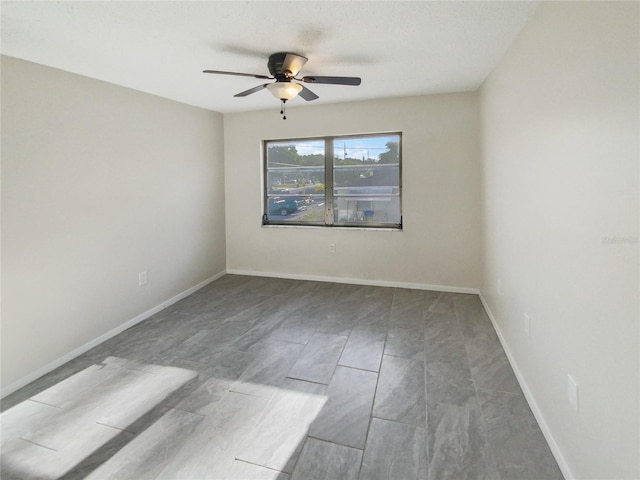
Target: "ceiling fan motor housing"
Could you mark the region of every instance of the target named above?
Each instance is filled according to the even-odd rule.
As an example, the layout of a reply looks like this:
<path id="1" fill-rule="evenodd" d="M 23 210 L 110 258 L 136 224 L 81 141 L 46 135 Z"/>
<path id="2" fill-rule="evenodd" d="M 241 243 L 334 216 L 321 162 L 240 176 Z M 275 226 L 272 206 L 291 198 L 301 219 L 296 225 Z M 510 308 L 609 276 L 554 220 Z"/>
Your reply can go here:
<path id="1" fill-rule="evenodd" d="M 307 60 L 307 58 L 290 52 L 278 52 L 273 54 L 269 57 L 267 66 L 270 73 L 278 81 L 288 81 L 296 75 Z"/>

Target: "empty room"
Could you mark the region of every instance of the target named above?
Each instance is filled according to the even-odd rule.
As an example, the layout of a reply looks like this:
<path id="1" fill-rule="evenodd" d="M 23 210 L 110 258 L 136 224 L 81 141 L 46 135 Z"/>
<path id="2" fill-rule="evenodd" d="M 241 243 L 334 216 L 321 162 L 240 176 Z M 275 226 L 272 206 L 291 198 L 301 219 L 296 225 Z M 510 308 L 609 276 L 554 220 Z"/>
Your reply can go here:
<path id="1" fill-rule="evenodd" d="M 487 1 L 1 1 L 1 205 L 1 479 L 375 480 L 468 480 L 640 479 L 640 2 Z"/>

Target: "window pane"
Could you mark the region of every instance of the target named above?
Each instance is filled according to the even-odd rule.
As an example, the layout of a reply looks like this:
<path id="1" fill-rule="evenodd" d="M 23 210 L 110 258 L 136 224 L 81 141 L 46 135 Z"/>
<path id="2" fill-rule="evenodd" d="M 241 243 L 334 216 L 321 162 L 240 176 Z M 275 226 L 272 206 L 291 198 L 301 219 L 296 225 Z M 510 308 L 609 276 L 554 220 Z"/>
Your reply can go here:
<path id="1" fill-rule="evenodd" d="M 280 223 L 303 223 L 324 224 L 325 220 L 324 183 L 325 173 L 324 140 L 304 140 L 305 141 L 270 142 L 266 144 L 267 167 L 266 172 L 266 214 L 269 221 Z"/>
<path id="2" fill-rule="evenodd" d="M 265 141 L 264 190 L 264 224 L 291 224 L 361 226 L 402 228 L 401 189 L 401 134 L 374 134 L 370 135 L 297 140 Z M 325 184 L 332 186 L 333 190 L 325 188 Z"/>
<path id="3" fill-rule="evenodd" d="M 400 135 L 386 135 L 339 139 L 333 141 L 334 177 L 334 223 L 346 223 L 401 224 L 400 185 Z"/>

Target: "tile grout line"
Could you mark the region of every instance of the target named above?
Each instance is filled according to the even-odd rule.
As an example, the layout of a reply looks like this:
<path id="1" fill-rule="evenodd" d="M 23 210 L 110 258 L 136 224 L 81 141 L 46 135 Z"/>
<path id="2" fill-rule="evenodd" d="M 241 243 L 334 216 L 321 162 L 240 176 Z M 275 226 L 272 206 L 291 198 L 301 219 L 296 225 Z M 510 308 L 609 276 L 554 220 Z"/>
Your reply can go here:
<path id="1" fill-rule="evenodd" d="M 364 448 L 360 448 L 352 446 L 353 445 L 348 445 L 331 440 L 325 439 L 311 435 L 307 434 L 305 437 L 305 442 L 307 438 L 308 439 L 311 439 L 319 441 L 346 448 L 357 450 L 364 452 Z"/>
<path id="2" fill-rule="evenodd" d="M 58 453 L 59 451 L 55 449 L 35 442 L 27 439 L 21 438 L 23 437 L 18 437 L 18 439 L 25 442 L 35 446 L 39 447 Z"/>
<path id="3" fill-rule="evenodd" d="M 291 475 L 293 474 L 293 470 L 295 470 L 295 465 L 292 469 L 292 473 L 290 474 L 287 473 L 281 470 L 276 469 L 268 466 L 252 462 L 235 457 L 233 461 L 241 462 L 249 465 L 253 465 L 259 467 L 264 468 L 271 471 L 281 473 L 287 475 Z"/>
<path id="4" fill-rule="evenodd" d="M 371 429 L 371 425 L 374 417 L 373 413 L 375 406 L 376 397 L 377 397 L 380 374 L 384 357 L 384 350 L 385 352 L 388 337 L 389 325 L 391 320 L 391 316 L 393 305 L 393 299 L 392 297 L 391 305 L 389 309 L 389 316 L 387 320 L 387 324 L 384 343 L 381 357 L 379 370 L 376 374 L 376 386 L 375 386 L 373 399 L 371 403 L 371 411 L 369 415 L 369 421 L 367 426 L 367 430 L 364 441 L 364 445 L 362 451 L 362 455 L 358 471 L 358 476 L 360 475 L 364 462 L 366 449 L 368 444 L 369 436 Z M 394 293 L 393 297 L 395 297 L 395 288 Z"/>
<path id="5" fill-rule="evenodd" d="M 425 458 L 426 464 L 425 468 L 426 472 L 426 480 L 430 480 L 430 474 L 429 435 L 429 416 L 428 399 L 427 376 L 427 352 L 426 352 L 428 343 L 426 338 L 427 334 L 426 328 L 423 329 L 423 369 L 424 383 L 425 405 Z M 426 317 L 428 314 L 428 308 L 425 304 L 423 311 L 423 326 L 426 327 Z"/>
<path id="6" fill-rule="evenodd" d="M 25 401 L 30 401 L 41 405 L 45 405 L 50 407 L 55 408 L 62 410 L 63 410 L 63 407 L 51 404 L 37 400 L 36 400 L 31 397 L 31 398 L 26 399 Z"/>
<path id="7" fill-rule="evenodd" d="M 487 421 L 485 411 L 481 404 L 479 395 L 477 391 L 485 389 L 479 389 L 476 383 L 474 376 L 471 371 L 471 363 L 467 347 L 467 341 L 463 333 L 463 345 L 471 379 L 475 393 L 475 398 L 482 421 L 480 426 L 482 435 L 485 443 L 485 454 L 495 466 L 497 465 L 497 461 L 494 455 L 493 450 L 490 444 L 487 429 Z M 459 321 L 459 315 L 462 315 L 454 303 L 454 313 L 457 320 Z M 485 467 L 489 469 L 490 465 L 485 461 Z M 500 473 L 496 472 L 501 479 Z"/>

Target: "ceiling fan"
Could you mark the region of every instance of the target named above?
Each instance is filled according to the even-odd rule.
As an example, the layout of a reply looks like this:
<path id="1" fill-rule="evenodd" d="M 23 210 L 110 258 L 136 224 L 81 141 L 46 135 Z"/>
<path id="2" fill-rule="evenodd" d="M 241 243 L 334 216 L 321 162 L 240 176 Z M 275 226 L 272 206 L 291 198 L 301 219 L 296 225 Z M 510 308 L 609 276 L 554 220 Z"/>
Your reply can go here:
<path id="1" fill-rule="evenodd" d="M 277 98 L 281 100 L 281 113 L 286 120 L 285 107 L 286 102 L 294 98 L 299 94 L 305 101 L 311 101 L 320 97 L 301 84 L 296 82 L 323 84 L 350 85 L 355 86 L 361 85 L 361 79 L 357 77 L 311 76 L 296 77 L 308 59 L 298 54 L 287 52 L 278 52 L 269 56 L 267 66 L 271 76 L 255 74 L 213 70 L 204 70 L 203 73 L 245 76 L 276 81 L 271 83 L 266 83 L 234 95 L 234 97 L 244 97 L 266 88 Z"/>

